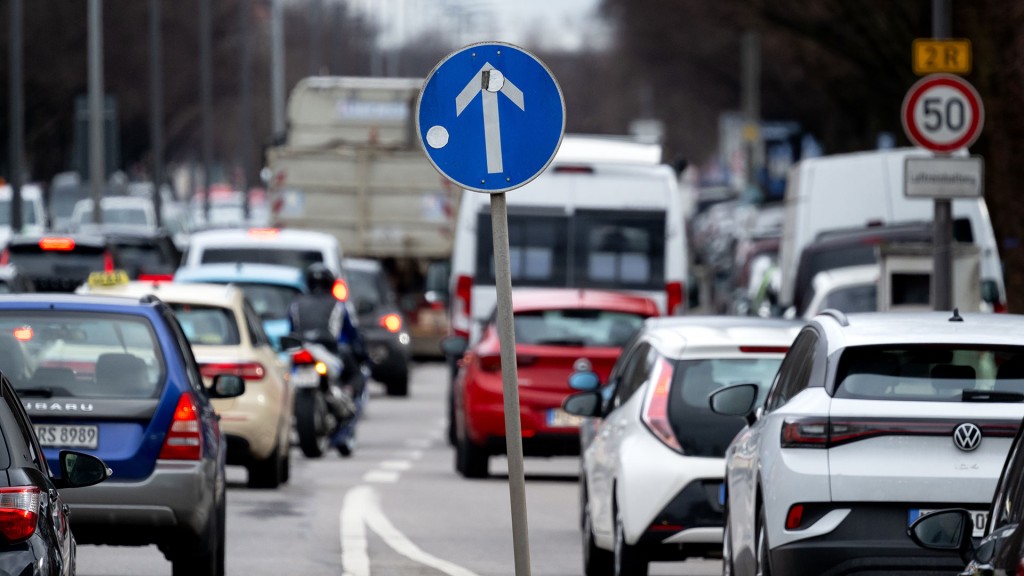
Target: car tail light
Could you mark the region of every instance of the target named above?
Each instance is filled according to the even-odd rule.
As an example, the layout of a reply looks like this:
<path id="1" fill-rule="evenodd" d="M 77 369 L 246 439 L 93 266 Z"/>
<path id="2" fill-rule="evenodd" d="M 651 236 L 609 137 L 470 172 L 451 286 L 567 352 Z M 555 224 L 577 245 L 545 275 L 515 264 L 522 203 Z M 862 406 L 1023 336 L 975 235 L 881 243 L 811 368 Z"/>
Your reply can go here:
<path id="1" fill-rule="evenodd" d="M 785 448 L 830 448 L 857 441 L 884 436 L 952 436 L 955 429 L 963 421 L 958 419 L 944 420 L 910 420 L 875 418 L 853 418 L 833 419 L 812 417 L 786 419 L 783 424 L 781 434 L 781 445 Z M 984 437 L 1012 438 L 1016 434 L 1017 424 L 1007 424 L 995 422 L 978 423 Z"/>
<path id="2" fill-rule="evenodd" d="M 452 317 L 451 324 L 454 335 L 469 338 L 471 315 L 472 279 L 470 276 L 462 275 L 457 277 L 455 295 L 451 308 Z"/>
<path id="3" fill-rule="evenodd" d="M 1015 572 L 1016 576 L 1024 576 L 1024 559 L 1022 559 L 1019 563 Z"/>
<path id="4" fill-rule="evenodd" d="M 786 448 L 829 448 L 829 423 L 827 418 L 820 419 L 814 418 L 806 418 L 804 419 L 787 419 L 783 424 L 781 434 L 782 438 L 781 447 Z"/>
<path id="5" fill-rule="evenodd" d="M 384 316 L 379 319 L 379 324 L 390 332 L 392 333 L 396 333 L 400 331 L 402 326 L 402 322 L 401 318 L 398 314 L 392 313 Z"/>
<path id="6" fill-rule="evenodd" d="M 266 374 L 264 366 L 257 362 L 250 362 L 246 363 L 217 363 L 201 364 L 200 369 L 201 373 L 204 378 L 212 378 L 220 374 L 227 374 L 239 376 L 246 380 L 260 380 L 264 378 Z"/>
<path id="7" fill-rule="evenodd" d="M 10 250 L 6 248 L 0 253 L 0 265 L 6 265 L 10 263 Z"/>
<path id="8" fill-rule="evenodd" d="M 674 371 L 672 366 L 662 358 L 655 370 L 652 388 L 646 400 L 642 415 L 642 420 L 655 437 L 671 449 L 681 452 L 682 448 L 673 430 L 668 414 L 670 388 Z"/>
<path id="9" fill-rule="evenodd" d="M 105 251 L 103 254 L 104 272 L 113 272 L 115 269 L 114 263 L 112 255 L 109 251 Z"/>
<path id="10" fill-rule="evenodd" d="M 260 237 L 273 237 L 279 235 L 279 229 L 275 228 L 251 228 L 247 231 L 249 236 Z"/>
<path id="11" fill-rule="evenodd" d="M 307 350 L 303 349 L 296 352 L 292 355 L 292 365 L 311 365 L 316 363 L 316 361 L 312 354 Z"/>
<path id="12" fill-rule="evenodd" d="M 140 281 L 157 283 L 166 282 L 173 282 L 173 274 L 139 274 L 137 279 Z"/>
<path id="13" fill-rule="evenodd" d="M 189 393 L 183 393 L 180 397 L 164 442 L 159 455 L 159 459 L 184 460 L 199 460 L 202 456 L 202 440 L 199 420 L 195 405 Z"/>
<path id="14" fill-rule="evenodd" d="M 25 342 L 31 341 L 33 339 L 34 333 L 33 329 L 29 326 L 22 326 L 13 330 L 13 335 L 18 341 Z"/>
<path id="15" fill-rule="evenodd" d="M 45 251 L 72 251 L 75 247 L 75 242 L 72 238 L 56 237 L 44 237 L 39 240 L 39 247 Z"/>
<path id="16" fill-rule="evenodd" d="M 788 530 L 795 530 L 799 528 L 802 522 L 804 511 L 804 506 L 801 504 L 794 504 L 788 511 L 785 524 L 785 528 Z"/>
<path id="17" fill-rule="evenodd" d="M 1000 300 L 996 300 L 998 301 L 993 302 L 993 313 L 1007 313 L 1008 309 L 1006 303 Z M 1 260 L 0 260 L 0 263 L 7 263 Z"/>
<path id="18" fill-rule="evenodd" d="M 39 509 L 40 491 L 37 486 L 23 486 L 19 487 L 0 488 L 0 534 L 10 543 L 20 542 L 30 537 L 35 531 Z"/>
<path id="19" fill-rule="evenodd" d="M 332 287 L 332 295 L 339 301 L 344 302 L 348 299 L 349 291 L 348 287 L 345 281 L 341 279 L 336 279 Z"/>
<path id="20" fill-rule="evenodd" d="M 485 372 L 499 372 L 501 369 L 501 359 L 500 354 L 486 354 L 478 357 L 480 369 Z"/>
<path id="21" fill-rule="evenodd" d="M 667 315 L 674 315 L 681 314 L 684 310 L 683 303 L 683 295 L 684 291 L 682 282 L 668 282 L 666 286 L 667 305 L 666 310 Z"/>

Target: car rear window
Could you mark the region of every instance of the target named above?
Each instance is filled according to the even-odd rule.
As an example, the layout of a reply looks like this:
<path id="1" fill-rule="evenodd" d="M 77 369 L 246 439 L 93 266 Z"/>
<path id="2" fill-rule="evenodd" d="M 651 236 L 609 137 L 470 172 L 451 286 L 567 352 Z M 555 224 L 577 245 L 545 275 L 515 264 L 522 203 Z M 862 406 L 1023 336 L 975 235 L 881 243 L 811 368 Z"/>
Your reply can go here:
<path id="1" fill-rule="evenodd" d="M 145 398 L 155 397 L 161 392 L 164 372 L 164 362 L 157 339 L 149 321 L 142 317 L 123 314 L 93 313 L 45 310 L 0 311 L 0 368 L 23 397 L 42 396 Z"/>
<path id="2" fill-rule="evenodd" d="M 241 283 L 235 284 L 241 287 L 256 313 L 264 320 L 286 319 L 288 315 L 288 309 L 293 299 L 301 293 L 298 289 L 288 286 L 251 283 Z"/>
<path id="3" fill-rule="evenodd" d="M 566 309 L 523 312 L 516 313 L 514 319 L 517 344 L 561 346 L 622 347 L 643 323 L 645 317 L 637 314 L 593 309 Z"/>
<path id="4" fill-rule="evenodd" d="M 311 264 L 324 262 L 322 252 L 318 250 L 284 249 L 264 246 L 257 248 L 207 248 L 202 250 L 201 262 L 205 264 L 216 263 L 236 263 L 240 262 L 249 263 L 282 265 L 304 269 Z"/>
<path id="5" fill-rule="evenodd" d="M 674 369 L 669 407 L 669 418 L 675 434 L 685 454 L 704 457 L 723 457 L 729 444 L 746 422 L 741 418 L 716 414 L 711 411 L 708 398 L 712 392 L 729 385 L 743 383 L 755 383 L 759 385 L 762 397 L 766 394 L 782 360 L 781 356 L 775 357 L 702 359 L 676 361 Z"/>
<path id="6" fill-rule="evenodd" d="M 173 273 L 177 267 L 172 255 L 166 253 L 159 245 L 153 244 L 127 243 L 115 243 L 115 248 L 122 266 L 133 279 L 142 274 L 154 274 Z"/>
<path id="7" fill-rule="evenodd" d="M 233 312 L 227 308 L 175 303 L 171 305 L 177 319 L 190 343 L 201 345 L 240 345 L 240 332 Z"/>
<path id="8" fill-rule="evenodd" d="M 76 244 L 70 249 L 45 249 L 36 244 L 19 244 L 9 246 L 9 262 L 16 265 L 21 271 L 32 277 L 64 276 L 87 277 L 90 272 L 105 270 L 105 249 L 99 246 Z"/>
<path id="9" fill-rule="evenodd" d="M 917 401 L 955 402 L 969 400 L 986 393 L 999 392 L 1015 393 L 1006 401 L 1020 401 L 1024 399 L 1015 395 L 1024 395 L 1024 347 L 976 347 L 960 345 L 906 345 L 902 346 L 864 346 L 848 348 L 842 352 L 837 369 L 835 398 Z"/>

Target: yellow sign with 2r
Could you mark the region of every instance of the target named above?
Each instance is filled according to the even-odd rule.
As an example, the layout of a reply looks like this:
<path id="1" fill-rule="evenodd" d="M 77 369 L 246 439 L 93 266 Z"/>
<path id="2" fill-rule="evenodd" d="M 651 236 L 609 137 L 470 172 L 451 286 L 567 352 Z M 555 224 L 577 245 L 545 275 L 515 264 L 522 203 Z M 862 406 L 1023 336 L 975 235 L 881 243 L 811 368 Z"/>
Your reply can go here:
<path id="1" fill-rule="evenodd" d="M 970 73 L 972 64 L 972 53 L 970 40 L 964 39 L 914 39 L 913 44 L 913 72 L 918 75 L 927 75 L 937 73 L 947 73 L 965 75 Z"/>

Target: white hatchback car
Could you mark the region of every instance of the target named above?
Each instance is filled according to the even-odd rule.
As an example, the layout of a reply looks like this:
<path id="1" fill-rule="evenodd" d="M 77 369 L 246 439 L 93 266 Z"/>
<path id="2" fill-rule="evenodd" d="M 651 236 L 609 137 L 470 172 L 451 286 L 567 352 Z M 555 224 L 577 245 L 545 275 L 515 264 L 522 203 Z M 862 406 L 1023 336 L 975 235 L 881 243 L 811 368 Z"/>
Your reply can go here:
<path id="1" fill-rule="evenodd" d="M 989 504 L 1010 446 L 1024 415 L 1024 380 L 1017 379 L 1024 356 L 1024 320 L 1020 316 L 946 313 L 873 313 L 848 315 L 828 309 L 803 329 L 791 347 L 763 404 L 756 400 L 764 391 L 742 384 L 715 392 L 711 398 L 712 409 L 723 415 L 746 415 L 750 424 L 732 443 L 726 455 L 726 527 L 723 548 L 725 574 L 756 575 L 889 574 L 957 573 L 964 565 L 955 551 L 929 552 L 917 547 L 907 535 L 908 525 L 925 511 L 955 507 L 976 511 L 976 531 L 983 532 Z"/>
<path id="2" fill-rule="evenodd" d="M 712 392 L 730 384 L 753 383 L 767 387 L 803 322 L 741 317 L 702 317 L 648 319 L 621 354 L 604 389 L 597 391 L 597 376 L 592 372 L 575 372 L 569 385 L 586 391 L 567 398 L 563 408 L 575 415 L 602 418 L 581 428 L 582 456 L 580 486 L 584 571 L 587 576 L 608 575 L 646 576 L 649 562 L 719 555 L 724 524 L 720 500 L 726 447 L 743 425 L 743 419 L 711 413 L 708 397 Z"/>

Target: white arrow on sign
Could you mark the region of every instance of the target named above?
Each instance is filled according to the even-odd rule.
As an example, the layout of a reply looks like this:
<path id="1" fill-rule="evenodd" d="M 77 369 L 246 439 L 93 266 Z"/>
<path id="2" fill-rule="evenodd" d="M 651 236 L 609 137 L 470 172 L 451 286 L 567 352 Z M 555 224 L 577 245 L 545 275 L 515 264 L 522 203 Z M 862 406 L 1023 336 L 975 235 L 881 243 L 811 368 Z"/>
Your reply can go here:
<path id="1" fill-rule="evenodd" d="M 503 171 L 498 103 L 498 92 L 502 93 L 520 109 L 525 111 L 524 97 L 523 92 L 491 65 L 486 62 L 481 70 L 475 75 L 456 98 L 456 111 L 458 117 L 475 97 L 477 93 L 481 93 L 484 122 L 485 147 L 488 174 L 499 173 Z"/>

